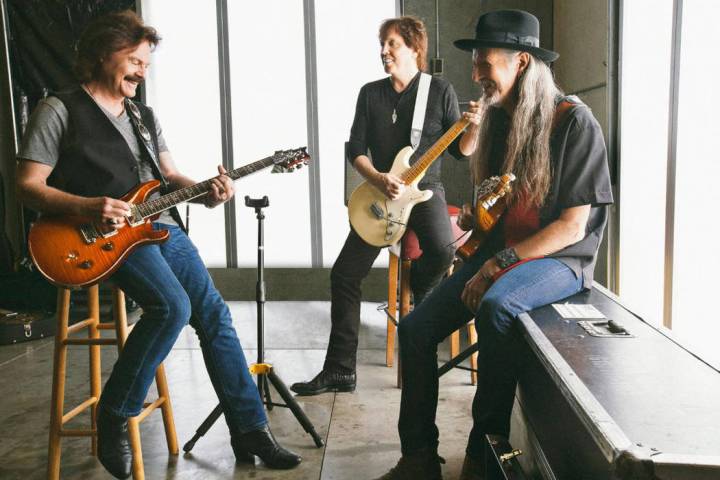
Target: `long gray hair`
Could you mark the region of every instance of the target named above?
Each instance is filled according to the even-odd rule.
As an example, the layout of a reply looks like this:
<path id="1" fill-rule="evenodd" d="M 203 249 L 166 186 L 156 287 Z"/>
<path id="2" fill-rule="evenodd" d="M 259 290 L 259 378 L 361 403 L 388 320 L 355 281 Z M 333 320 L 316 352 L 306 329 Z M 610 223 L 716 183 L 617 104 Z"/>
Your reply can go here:
<path id="1" fill-rule="evenodd" d="M 501 173 L 513 173 L 516 177 L 513 190 L 508 199 L 508 204 L 520 196 L 530 205 L 541 206 L 549 190 L 552 176 L 550 161 L 550 136 L 552 130 L 556 96 L 562 93 L 555 83 L 552 72 L 547 64 L 529 55 L 529 63 L 516 82 L 517 102 L 512 118 L 507 140 L 507 148 Z M 470 166 L 474 184 L 479 185 L 488 175 L 487 171 L 492 139 L 489 115 L 483 115 L 476 151 L 471 158 Z M 509 58 L 519 52 L 506 51 Z"/>

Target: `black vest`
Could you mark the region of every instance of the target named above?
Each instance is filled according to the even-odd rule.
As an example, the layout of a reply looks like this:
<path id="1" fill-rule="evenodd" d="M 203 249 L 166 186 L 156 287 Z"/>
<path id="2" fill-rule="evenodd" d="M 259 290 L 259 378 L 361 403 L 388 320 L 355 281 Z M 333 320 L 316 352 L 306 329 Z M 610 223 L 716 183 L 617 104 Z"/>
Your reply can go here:
<path id="1" fill-rule="evenodd" d="M 125 139 L 108 117 L 88 94 L 81 87 L 71 91 L 54 93 L 61 100 L 69 112 L 68 127 L 57 164 L 48 179 L 48 184 L 69 193 L 85 197 L 107 196 L 114 198 L 121 198 L 139 183 L 138 166 L 132 153 Z M 143 123 L 150 132 L 155 152 L 159 152 L 156 128 L 152 110 L 139 102 L 134 102 L 140 111 Z M 139 140 L 142 159 L 152 165 L 155 177 L 165 183 L 160 170 L 145 149 L 143 142 Z M 174 219 L 184 228 L 177 211 L 174 207 L 171 212 Z"/>

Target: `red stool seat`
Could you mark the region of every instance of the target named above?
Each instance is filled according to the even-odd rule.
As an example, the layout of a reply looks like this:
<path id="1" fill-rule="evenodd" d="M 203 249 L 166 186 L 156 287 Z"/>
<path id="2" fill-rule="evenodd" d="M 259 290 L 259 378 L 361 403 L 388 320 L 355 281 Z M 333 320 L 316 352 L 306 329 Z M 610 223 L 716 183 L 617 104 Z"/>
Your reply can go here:
<path id="1" fill-rule="evenodd" d="M 408 229 L 400 242 L 400 251 L 391 247 L 388 272 L 388 291 L 386 361 L 386 366 L 391 367 L 394 361 L 395 338 L 397 322 L 410 312 L 410 273 L 412 261 L 419 259 L 422 254 L 417 236 L 413 230 Z M 460 208 L 448 204 L 448 213 L 450 217 L 455 250 L 464 244 L 469 235 L 457 226 L 457 218 L 461 212 Z M 450 340 L 451 359 L 459 353 L 460 343 L 459 329 L 451 334 Z M 471 344 L 476 342 L 476 338 L 473 321 L 467 324 L 468 332 L 468 337 Z M 476 364 L 477 352 L 471 356 L 471 368 L 476 370 Z M 476 374 L 473 370 L 471 374 L 471 384 L 476 385 Z M 400 365 L 398 365 L 398 387 L 401 387 Z M 454 268 L 454 264 L 450 269 L 449 275 Z"/>

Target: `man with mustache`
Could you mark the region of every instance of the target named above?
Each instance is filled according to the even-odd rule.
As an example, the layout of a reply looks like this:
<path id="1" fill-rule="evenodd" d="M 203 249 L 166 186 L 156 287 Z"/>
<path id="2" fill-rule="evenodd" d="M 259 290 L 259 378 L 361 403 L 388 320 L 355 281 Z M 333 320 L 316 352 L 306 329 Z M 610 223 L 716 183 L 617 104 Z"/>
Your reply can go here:
<path id="1" fill-rule="evenodd" d="M 399 423 L 402 458 L 381 480 L 434 480 L 442 478 L 438 448 L 439 433 L 434 421 L 438 402 L 437 345 L 448 335 L 475 316 L 479 350 L 477 391 L 472 405 L 473 422 L 460 479 L 483 479 L 484 434 L 508 435 L 517 377 L 519 336 L 516 315 L 562 299 L 591 286 L 597 251 L 607 219 L 607 205 L 613 202 L 602 130 L 589 109 L 575 97 L 565 97 L 556 85 L 549 65 L 559 54 L 539 47 L 539 20 L 520 9 L 488 12 L 478 19 L 475 38 L 455 41 L 456 47 L 472 52 L 472 77 L 483 89 L 483 107 L 476 152 L 471 159 L 471 170 L 475 186 L 490 176 L 512 173 L 517 176 L 504 218 L 470 260 L 441 284 L 399 325 L 403 385 Z M 472 228 L 474 217 L 468 205 L 459 222 L 464 229 Z"/>
<path id="2" fill-rule="evenodd" d="M 86 28 L 78 43 L 76 69 L 80 84 L 76 89 L 58 93 L 42 101 L 30 119 L 19 154 L 18 191 L 25 205 L 43 213 L 89 217 L 111 228 L 120 228 L 130 213 L 130 206 L 119 198 L 141 182 L 160 178 L 168 191 L 194 185 L 195 181 L 181 174 L 175 166 L 165 143 L 159 124 L 151 108 L 131 99 L 146 76 L 152 50 L 161 40 L 154 28 L 145 25 L 135 13 L 126 11 L 97 18 Z M 98 457 L 105 468 L 117 478 L 128 478 L 131 472 L 132 458 L 127 429 L 127 417 L 138 416 L 158 366 L 166 357 L 184 326 L 189 322 L 199 337 L 207 370 L 222 407 L 231 435 L 231 444 L 238 461 L 253 461 L 257 454 L 269 468 L 294 468 L 302 458 L 278 445 L 269 429 L 262 402 L 252 379 L 227 306 L 216 289 L 195 247 L 186 234 L 176 210 L 160 215 L 153 227 L 170 230 L 170 237 L 165 243 L 140 247 L 131 254 L 111 279 L 143 307 L 143 314 L 129 336 L 102 393 L 97 412 Z M 212 191 L 202 200 L 210 209 L 230 200 L 234 194 L 232 182 L 220 165 L 219 175 L 212 180 Z"/>

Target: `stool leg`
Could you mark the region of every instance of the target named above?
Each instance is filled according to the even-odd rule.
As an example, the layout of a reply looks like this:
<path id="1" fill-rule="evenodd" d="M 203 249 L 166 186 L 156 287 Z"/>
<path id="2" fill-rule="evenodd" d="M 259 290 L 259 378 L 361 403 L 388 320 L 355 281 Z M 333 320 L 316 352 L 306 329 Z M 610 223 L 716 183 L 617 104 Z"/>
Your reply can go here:
<path id="1" fill-rule="evenodd" d="M 165 373 L 164 365 L 161 363 L 156 372 L 156 383 L 159 397 L 164 399 L 161 408 L 167 443 L 169 453 L 173 455 L 178 455 L 179 452 L 173 414 L 168 385 Z"/>
<path id="2" fill-rule="evenodd" d="M 139 423 L 138 417 L 132 417 L 128 419 L 128 433 L 133 457 L 132 466 L 132 476 L 134 480 L 144 480 L 144 467 L 141 442 Z"/>
<path id="3" fill-rule="evenodd" d="M 477 363 L 478 353 L 476 352 L 471 355 L 470 360 L 470 365 L 472 369 L 471 374 L 471 385 L 477 385 Z M 468 332 L 469 345 L 474 345 L 477 341 L 477 333 L 475 329 L 474 321 L 471 321 L 467 324 Z"/>
<path id="4" fill-rule="evenodd" d="M 458 329 L 451 334 L 450 339 L 450 358 L 453 359 L 459 354 L 460 350 L 460 330 Z"/>
<path id="5" fill-rule="evenodd" d="M 127 316 L 125 306 L 125 297 L 124 292 L 115 286 L 112 293 L 113 299 L 113 315 L 116 329 L 118 352 L 120 355 L 126 339 L 128 335 L 128 331 Z"/>
<path id="6" fill-rule="evenodd" d="M 402 260 L 400 278 L 400 305 L 399 322 L 410 313 L 410 296 L 411 292 L 410 283 L 410 274 L 412 262 L 411 260 Z M 400 350 L 398 345 L 398 359 L 397 382 L 397 387 L 402 389 L 402 375 L 401 370 L 402 366 L 399 354 Z"/>
<path id="7" fill-rule="evenodd" d="M 52 393 L 49 438 L 48 456 L 47 479 L 52 480 L 60 479 L 61 436 L 62 422 L 64 404 L 64 398 L 67 354 L 67 346 L 65 342 L 67 337 L 70 301 L 70 290 L 65 288 L 59 288 L 57 299 L 57 332 L 55 338 Z"/>
<path id="8" fill-rule="evenodd" d="M 94 433 L 91 437 L 91 454 L 97 457 L 97 430 L 96 419 L 97 409 L 101 391 L 101 370 L 100 345 L 89 345 L 90 396 L 94 398 L 95 402 L 90 409 L 91 429 Z M 94 339 L 100 338 L 100 333 L 98 328 L 98 324 L 100 320 L 99 303 L 99 288 L 97 284 L 88 289 L 88 304 L 89 316 L 93 321 L 88 328 L 88 337 Z"/>
<path id="9" fill-rule="evenodd" d="M 395 338 L 396 329 L 395 322 L 397 318 L 397 297 L 398 277 L 399 257 L 390 251 L 389 257 L 388 280 L 388 309 L 387 330 L 386 353 L 386 367 L 392 367 L 394 362 Z"/>
<path id="10" fill-rule="evenodd" d="M 112 293 L 113 299 L 113 314 L 116 330 L 118 353 L 121 354 L 128 334 L 127 316 L 125 306 L 125 296 L 123 291 L 115 286 Z M 144 466 L 143 461 L 139 425 L 139 421 L 137 417 L 130 417 L 128 420 L 128 433 L 133 457 L 132 468 L 132 475 L 135 480 L 144 480 Z"/>

